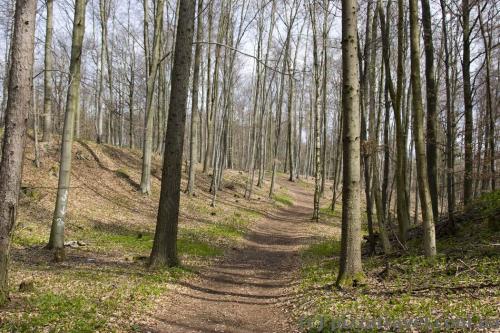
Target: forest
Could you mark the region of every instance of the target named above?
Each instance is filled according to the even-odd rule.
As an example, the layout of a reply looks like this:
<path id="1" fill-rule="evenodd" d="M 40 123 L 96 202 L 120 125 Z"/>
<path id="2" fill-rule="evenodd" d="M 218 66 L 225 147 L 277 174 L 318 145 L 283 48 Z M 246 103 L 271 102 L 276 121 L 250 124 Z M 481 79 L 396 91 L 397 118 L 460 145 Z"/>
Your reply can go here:
<path id="1" fill-rule="evenodd" d="M 500 332 L 500 198 L 498 161 L 500 157 L 500 0 L 0 0 L 0 332 Z"/>

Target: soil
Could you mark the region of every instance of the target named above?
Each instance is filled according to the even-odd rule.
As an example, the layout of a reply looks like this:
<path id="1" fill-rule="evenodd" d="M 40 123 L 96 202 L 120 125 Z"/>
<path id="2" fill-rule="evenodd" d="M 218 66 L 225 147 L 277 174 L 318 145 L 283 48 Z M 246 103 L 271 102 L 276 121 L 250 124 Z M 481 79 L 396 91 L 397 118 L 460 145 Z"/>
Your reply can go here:
<path id="1" fill-rule="evenodd" d="M 276 212 L 268 214 L 250 226 L 241 248 L 233 248 L 223 259 L 204 267 L 197 267 L 196 277 L 188 280 L 181 281 L 177 287 L 169 293 L 161 304 L 161 309 L 153 315 L 154 324 L 143 330 L 151 332 L 233 332 L 237 333 L 256 332 L 298 332 L 297 322 L 291 316 L 288 305 L 290 300 L 294 297 L 294 286 L 300 266 L 300 248 L 318 237 L 319 226 L 311 221 L 312 211 L 312 193 L 301 186 L 281 178 L 279 182 L 288 189 L 288 193 L 293 199 L 293 206 L 282 207 Z"/>

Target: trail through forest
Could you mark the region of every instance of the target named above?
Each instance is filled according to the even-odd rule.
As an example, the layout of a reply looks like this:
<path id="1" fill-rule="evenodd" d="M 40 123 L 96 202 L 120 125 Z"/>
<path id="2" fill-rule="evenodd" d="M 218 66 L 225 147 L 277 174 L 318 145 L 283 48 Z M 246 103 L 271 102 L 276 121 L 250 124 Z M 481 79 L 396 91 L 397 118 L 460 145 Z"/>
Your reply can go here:
<path id="1" fill-rule="evenodd" d="M 199 268 L 194 279 L 181 281 L 177 289 L 172 290 L 155 319 L 158 324 L 147 331 L 156 332 L 235 332 L 239 333 L 250 332 L 297 332 L 297 327 L 287 310 L 286 301 L 293 297 L 294 281 L 299 268 L 299 252 L 301 245 L 309 243 L 316 236 L 312 233 L 311 222 L 313 195 L 298 184 L 280 179 L 281 185 L 286 186 L 293 199 L 294 205 L 281 208 L 274 214 L 268 214 L 249 226 L 249 230 L 245 237 L 243 248 L 234 250 L 221 260 L 210 266 Z"/>

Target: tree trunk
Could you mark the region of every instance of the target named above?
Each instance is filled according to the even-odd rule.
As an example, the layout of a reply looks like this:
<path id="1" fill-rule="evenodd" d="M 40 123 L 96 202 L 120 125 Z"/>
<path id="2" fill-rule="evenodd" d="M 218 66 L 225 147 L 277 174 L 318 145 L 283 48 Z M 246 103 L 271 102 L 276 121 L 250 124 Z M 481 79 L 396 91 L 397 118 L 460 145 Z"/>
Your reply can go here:
<path id="1" fill-rule="evenodd" d="M 405 27 L 404 22 L 404 11 L 403 0 L 398 0 L 398 45 L 397 68 L 397 82 L 395 90 L 391 77 L 390 56 L 389 19 L 386 24 L 384 11 L 379 0 L 377 5 L 378 7 L 379 17 L 381 25 L 384 63 L 386 80 L 388 87 L 390 98 L 393 105 L 395 118 L 396 136 L 396 169 L 397 207 L 397 212 L 400 241 L 405 244 L 410 223 L 407 193 L 406 168 L 407 161 L 406 150 L 406 139 L 402 115 L 402 109 L 401 104 L 403 92 L 403 85 L 404 63 L 403 59 Z M 389 12 L 390 8 L 390 1 L 386 10 Z"/>
<path id="2" fill-rule="evenodd" d="M 496 116 L 493 107 L 491 88 L 491 61 L 492 39 L 492 32 L 487 34 L 486 29 L 486 25 L 483 19 L 479 2 L 477 2 L 480 27 L 481 34 L 485 50 L 485 65 L 486 73 L 485 78 L 487 122 L 488 122 L 487 127 L 488 132 L 487 141 L 487 145 L 489 146 L 489 150 L 485 150 L 485 169 L 489 169 L 489 177 L 483 177 L 483 188 L 488 191 L 488 179 L 491 187 L 490 190 L 495 191 L 496 184 L 495 163 L 495 128 Z"/>
<path id="3" fill-rule="evenodd" d="M 361 88 L 360 93 L 361 105 L 361 141 L 365 187 L 366 211 L 367 216 L 368 238 L 370 246 L 370 254 L 375 253 L 375 237 L 373 229 L 373 202 L 371 178 L 371 160 L 373 152 L 372 149 L 372 138 L 368 139 L 369 126 L 373 127 L 373 118 L 367 125 L 368 104 L 370 95 L 375 93 L 368 92 L 369 76 L 368 69 L 375 66 L 370 62 L 373 60 L 371 56 L 372 40 L 372 0 L 367 5 L 367 19 L 365 33 L 365 42 L 363 56 L 361 53 L 360 42 L 358 39 L 358 51 L 359 65 Z M 372 106 L 370 109 L 370 116 L 373 112 Z M 370 88 L 374 83 L 370 81 Z M 364 67 L 363 65 L 364 58 Z"/>
<path id="4" fill-rule="evenodd" d="M 422 14 L 422 21 L 424 41 L 425 63 L 426 89 L 427 111 L 426 154 L 428 179 L 434 220 L 437 220 L 439 215 L 438 206 L 438 185 L 437 181 L 438 177 L 438 156 L 437 143 L 438 127 L 437 123 L 438 119 L 437 106 L 437 88 L 434 70 L 434 51 L 432 29 L 431 12 L 429 0 L 421 0 Z"/>
<path id="5" fill-rule="evenodd" d="M 455 185 L 454 170 L 455 156 L 454 152 L 455 148 L 455 113 L 452 108 L 450 74 L 450 49 L 448 45 L 448 36 L 446 20 L 446 5 L 445 0 L 440 0 L 442 18 L 443 46 L 445 54 L 444 62 L 445 70 L 446 102 L 446 158 L 447 192 L 448 219 L 450 222 L 451 229 L 454 230 L 455 226 L 454 221 L 455 199 Z"/>
<path id="6" fill-rule="evenodd" d="M 342 72 L 343 88 L 342 92 L 343 132 L 343 176 L 341 249 L 339 275 L 336 282 L 338 286 L 354 286 L 364 278 L 361 260 L 361 227 L 360 204 L 360 144 L 359 89 L 357 27 L 357 0 L 342 0 Z"/>
<path id="7" fill-rule="evenodd" d="M 46 248 L 54 250 L 55 261 L 64 261 L 64 228 L 70 184 L 71 167 L 72 157 L 72 147 L 74 131 L 74 120 L 79 101 L 81 74 L 81 65 L 82 47 L 85 29 L 85 12 L 86 0 L 76 0 L 73 25 L 71 56 L 69 74 L 69 86 L 67 95 L 65 116 L 61 149 L 60 165 L 58 187 L 56 201 L 49 242 Z"/>
<path id="8" fill-rule="evenodd" d="M 42 141 L 46 142 L 51 140 L 52 130 L 52 74 L 53 59 L 52 50 L 53 28 L 53 0 L 46 0 L 46 9 L 47 13 L 46 24 L 45 50 L 44 61 L 44 99 L 43 130 Z"/>
<path id="9" fill-rule="evenodd" d="M 0 306 L 7 302 L 9 293 L 8 280 L 8 272 L 10 243 L 17 215 L 19 193 L 21 182 L 28 117 L 32 102 L 34 49 L 35 21 L 36 6 L 37 0 L 16 1 L 14 20 L 13 42 L 10 57 L 9 81 L 8 86 L 8 97 L 5 112 L 5 132 L 4 132 L 0 165 Z"/>
<path id="10" fill-rule="evenodd" d="M 473 114 L 472 93 L 470 71 L 470 42 L 470 29 L 469 25 L 470 9 L 469 0 L 462 0 L 462 17 L 463 39 L 463 54 L 462 65 L 464 97 L 464 115 L 465 121 L 464 136 L 465 152 L 464 157 L 465 167 L 463 185 L 463 200 L 464 204 L 470 203 L 473 195 L 473 181 L 472 177 L 473 167 L 473 143 L 472 139 L 473 133 Z"/>
<path id="11" fill-rule="evenodd" d="M 211 90 L 212 86 L 211 81 L 211 57 L 212 59 L 211 52 L 212 31 L 213 19 L 213 2 L 211 1 L 208 6 L 208 35 L 207 56 L 207 78 L 206 101 L 206 113 L 205 130 L 206 134 L 205 139 L 205 155 L 203 161 L 203 173 L 208 173 L 209 158 L 210 160 L 209 152 L 211 132 L 211 124 L 212 118 L 210 105 L 211 95 L 212 94 Z"/>
<path id="12" fill-rule="evenodd" d="M 418 7 L 417 0 L 410 0 L 410 29 L 411 63 L 411 79 L 412 97 L 413 119 L 413 130 L 417 170 L 418 188 L 421 207 L 424 231 L 424 250 L 426 257 L 432 257 L 436 255 L 436 250 L 435 231 L 432 206 L 431 198 L 428 180 L 425 151 L 423 123 L 423 111 L 421 87 L 420 72 L 420 45 L 418 19 Z"/>
<path id="13" fill-rule="evenodd" d="M 313 139 L 314 139 L 315 181 L 315 185 L 313 213 L 312 219 L 318 221 L 320 212 L 321 182 L 321 152 L 320 129 L 319 102 L 320 70 L 318 52 L 318 38 L 316 18 L 316 9 L 314 4 L 311 4 L 309 8 L 310 12 L 313 35 L 313 66 L 314 88 L 314 100 L 313 104 L 314 124 L 314 134 Z"/>
<path id="14" fill-rule="evenodd" d="M 182 163 L 182 158 L 188 89 L 191 64 L 195 9 L 195 1 L 180 0 L 179 7 L 179 14 L 175 45 L 174 60 L 171 75 L 171 82 L 176 82 L 171 88 L 168 119 L 165 140 L 166 150 L 165 148 L 159 208 L 155 236 L 150 261 L 151 267 L 174 266 L 179 264 L 177 253 L 177 239 Z"/>
<path id="15" fill-rule="evenodd" d="M 195 165 L 198 159 L 196 155 L 198 148 L 198 134 L 197 132 L 199 125 L 198 103 L 200 68 L 202 46 L 201 42 L 203 38 L 203 0 L 198 0 L 197 19 L 197 32 L 196 37 L 197 43 L 195 47 L 192 90 L 191 120 L 190 127 L 190 131 L 189 172 L 187 191 L 189 195 L 193 195 L 194 191 L 195 177 Z"/>
<path id="16" fill-rule="evenodd" d="M 157 4 L 157 10 L 155 15 L 153 47 L 146 84 L 146 106 L 145 113 L 146 117 L 144 134 L 142 166 L 140 190 L 144 194 L 150 194 L 151 190 L 151 168 L 153 144 L 153 126 L 154 114 L 152 106 L 155 83 L 158 70 L 160 54 L 160 40 L 163 24 L 164 0 L 158 0 Z"/>

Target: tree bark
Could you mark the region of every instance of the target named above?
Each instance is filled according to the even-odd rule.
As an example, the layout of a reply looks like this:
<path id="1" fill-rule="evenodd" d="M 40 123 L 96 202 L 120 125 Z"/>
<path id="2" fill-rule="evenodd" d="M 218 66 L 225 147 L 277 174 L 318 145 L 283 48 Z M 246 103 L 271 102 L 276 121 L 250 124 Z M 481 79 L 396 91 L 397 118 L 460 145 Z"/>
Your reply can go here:
<path id="1" fill-rule="evenodd" d="M 46 29 L 45 44 L 44 67 L 44 94 L 43 129 L 42 141 L 46 142 L 51 140 L 52 132 L 52 78 L 53 56 L 52 51 L 53 29 L 53 0 L 46 0 Z"/>
<path id="2" fill-rule="evenodd" d="M 61 149 L 59 176 L 57 195 L 50 236 L 47 248 L 54 250 L 54 260 L 59 261 L 64 261 L 64 230 L 70 184 L 72 153 L 72 148 L 74 132 L 74 123 L 76 111 L 79 101 L 81 74 L 81 65 L 82 47 L 85 29 L 85 12 L 86 0 L 76 0 L 75 5 L 73 24 L 71 55 L 69 74 L 69 86 L 67 95 L 65 116 Z"/>
<path id="3" fill-rule="evenodd" d="M 316 9 L 314 3 L 309 6 L 313 36 L 313 66 L 314 88 L 314 100 L 313 104 L 314 124 L 313 137 L 314 141 L 315 181 L 314 202 L 312 219 L 318 221 L 320 212 L 321 182 L 321 155 L 320 122 L 319 108 L 320 99 L 319 101 L 320 87 L 320 70 L 318 52 L 318 36 L 316 18 Z"/>
<path id="4" fill-rule="evenodd" d="M 428 180 L 432 206 L 434 220 L 437 220 L 439 215 L 438 206 L 438 157 L 437 142 L 438 128 L 437 119 L 438 115 L 437 110 L 437 88 L 435 76 L 434 61 L 434 52 L 432 28 L 431 15 L 429 0 L 421 0 L 422 14 L 422 21 L 424 41 L 425 63 L 426 89 L 427 111 L 426 153 Z"/>
<path id="5" fill-rule="evenodd" d="M 8 91 L 5 113 L 5 130 L 3 138 L 2 153 L 0 163 L 0 306 L 7 302 L 9 293 L 8 280 L 8 272 L 10 244 L 16 220 L 23 165 L 24 148 L 25 148 L 28 117 L 32 104 L 33 74 L 35 24 L 36 0 L 17 0 L 15 6 L 13 40 L 10 56 Z"/>
<path id="6" fill-rule="evenodd" d="M 342 110 L 344 114 L 343 125 L 343 174 L 341 250 L 339 275 L 336 282 L 338 286 L 354 286 L 364 278 L 361 260 L 361 227 L 360 204 L 360 150 L 359 83 L 358 60 L 357 25 L 357 0 L 342 0 L 342 78 L 343 82 L 342 97 Z"/>
<path id="7" fill-rule="evenodd" d="M 444 59 L 445 73 L 446 101 L 446 160 L 447 192 L 448 219 L 450 222 L 451 229 L 454 230 L 455 226 L 454 221 L 455 199 L 455 180 L 454 173 L 455 153 L 454 155 L 455 147 L 455 112 L 452 108 L 450 74 L 450 49 L 448 45 L 448 34 L 446 20 L 446 4 L 445 0 L 440 0 L 442 19 L 443 45 L 445 55 Z"/>
<path id="8" fill-rule="evenodd" d="M 180 193 L 180 186 L 182 166 L 182 158 L 188 89 L 191 64 L 195 9 L 195 1 L 180 0 L 178 24 L 177 28 L 173 66 L 171 74 L 171 82 L 176 82 L 171 88 L 166 136 L 165 141 L 166 148 L 164 154 L 164 159 L 158 216 L 154 241 L 150 259 L 151 267 L 174 266 L 179 264 L 177 253 L 177 239 Z"/>
<path id="9" fill-rule="evenodd" d="M 192 90 L 192 97 L 191 116 L 190 131 L 189 172 L 187 191 L 189 195 L 193 195 L 195 182 L 195 165 L 198 159 L 197 155 L 198 147 L 198 135 L 197 131 L 199 126 L 198 102 L 200 69 L 202 45 L 201 42 L 203 38 L 203 17 L 202 13 L 203 9 L 203 0 L 198 0 L 197 19 L 197 30 L 196 37 L 197 43 L 195 47 Z"/>
<path id="10" fill-rule="evenodd" d="M 147 77 L 146 88 L 146 104 L 145 113 L 146 117 L 144 134 L 143 151 L 142 167 L 140 189 L 143 194 L 150 194 L 151 190 L 151 168 L 153 144 L 153 125 L 154 115 L 152 106 L 153 104 L 153 95 L 160 57 L 160 40 L 163 24 L 164 0 L 158 0 L 157 5 L 157 10 L 155 15 L 153 47 L 152 54 L 149 65 L 149 69 Z"/>
<path id="11" fill-rule="evenodd" d="M 400 241 L 405 244 L 410 223 L 407 192 L 406 167 L 407 162 L 406 149 L 406 138 L 402 116 L 402 108 L 401 106 L 403 90 L 404 58 L 403 60 L 405 27 L 404 22 L 404 11 L 403 0 L 398 0 L 398 18 L 397 77 L 396 88 L 395 90 L 391 76 L 390 53 L 389 21 L 386 23 L 384 11 L 379 0 L 377 5 L 378 7 L 379 17 L 381 25 L 385 74 L 390 97 L 393 107 L 395 117 L 396 137 L 396 172 L 397 206 L 397 213 Z M 386 10 L 389 12 L 390 8 L 390 1 Z"/>
<path id="12" fill-rule="evenodd" d="M 469 21 L 470 13 L 470 9 L 469 0 L 462 0 L 462 17 L 463 39 L 463 48 L 462 71 L 463 75 L 464 117 L 465 121 L 464 134 L 465 153 L 464 156 L 465 167 L 463 183 L 463 201 L 465 205 L 471 201 L 473 194 L 473 181 L 472 177 L 473 167 L 473 144 L 472 140 L 473 132 L 473 114 L 472 93 L 470 71 L 470 42 L 470 25 Z"/>
<path id="13" fill-rule="evenodd" d="M 420 46 L 418 18 L 418 7 L 417 0 L 410 0 L 410 35 L 411 57 L 411 79 L 412 97 L 413 119 L 413 130 L 417 170 L 418 188 L 421 207 L 424 231 L 424 251 L 426 257 L 434 257 L 436 253 L 435 231 L 432 206 L 431 198 L 428 180 L 425 151 L 423 123 L 423 111 L 421 87 L 420 72 Z"/>

